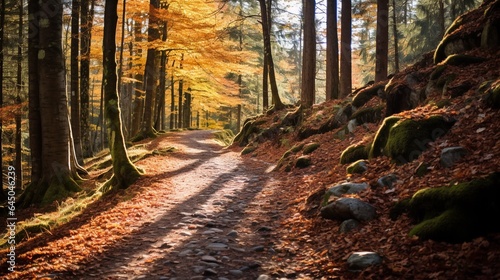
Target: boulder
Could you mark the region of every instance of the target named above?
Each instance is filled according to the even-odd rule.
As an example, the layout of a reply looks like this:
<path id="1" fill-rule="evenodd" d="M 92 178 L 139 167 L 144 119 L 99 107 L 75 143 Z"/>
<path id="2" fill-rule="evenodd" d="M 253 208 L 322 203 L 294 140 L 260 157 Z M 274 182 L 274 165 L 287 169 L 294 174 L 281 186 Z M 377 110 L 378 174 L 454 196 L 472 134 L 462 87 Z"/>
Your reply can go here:
<path id="1" fill-rule="evenodd" d="M 316 150 L 318 147 L 319 149 L 320 144 L 318 143 L 311 143 L 304 145 L 303 150 L 303 154 L 309 154 Z"/>
<path id="2" fill-rule="evenodd" d="M 377 180 L 377 184 L 381 187 L 384 187 L 392 189 L 394 187 L 394 183 L 397 182 L 398 178 L 395 174 L 389 174 L 387 175 L 382 177 Z"/>
<path id="3" fill-rule="evenodd" d="M 500 225 L 495 218 L 500 216 L 500 190 L 499 186 L 500 178 L 500 172 L 496 172 L 485 178 L 479 178 L 471 181 L 449 186 L 423 189 L 414 194 L 410 200 L 403 200 L 394 206 L 392 212 L 407 212 L 409 217 L 417 224 L 410 232 L 410 235 L 415 235 L 422 239 L 429 239 L 453 243 L 467 242 L 477 237 L 490 232 L 496 232 L 500 231 Z"/>
<path id="4" fill-rule="evenodd" d="M 390 117 L 386 119 L 377 133 L 373 142 L 370 152 L 371 158 L 382 153 L 396 161 L 398 163 L 403 164 L 415 160 L 421 153 L 427 149 L 427 144 L 446 134 L 453 125 L 455 121 L 449 120 L 443 116 L 437 115 L 422 119 L 401 119 Z"/>
<path id="5" fill-rule="evenodd" d="M 367 163 L 365 160 L 359 160 L 351 164 L 346 168 L 347 174 L 353 174 L 358 173 L 356 174 L 361 174 L 368 170 Z"/>
<path id="6" fill-rule="evenodd" d="M 378 265 L 382 263 L 382 257 L 378 254 L 374 252 L 354 252 L 348 257 L 347 262 L 349 269 L 355 271 L 362 270 L 371 266 Z"/>
<path id="7" fill-rule="evenodd" d="M 365 159 L 369 158 L 368 157 L 368 153 L 367 148 L 365 145 L 356 145 L 356 144 L 350 146 L 343 151 L 340 157 L 340 164 L 343 164 L 352 163 L 358 160 Z"/>
<path id="8" fill-rule="evenodd" d="M 467 150 L 465 148 L 461 147 L 449 147 L 445 148 L 441 151 L 440 160 L 441 165 L 447 168 L 451 167 L 453 165 L 467 154 Z"/>
<path id="9" fill-rule="evenodd" d="M 355 198 L 341 198 L 321 208 L 321 216 L 326 219 L 337 220 L 343 221 L 350 219 L 355 219 L 361 221 L 368 221 L 372 220 L 376 218 L 376 209 L 372 205 Z"/>
<path id="10" fill-rule="evenodd" d="M 353 219 L 348 219 L 350 220 L 346 220 L 341 223 L 339 230 L 340 233 L 347 233 L 359 227 L 360 225 L 360 224 L 357 220 Z"/>
<path id="11" fill-rule="evenodd" d="M 343 184 L 336 185 L 332 187 L 327 191 L 326 195 L 331 195 L 335 196 L 340 197 L 345 194 L 354 194 L 359 193 L 367 189 L 368 189 L 369 185 L 366 183 L 341 183 Z"/>
<path id="12" fill-rule="evenodd" d="M 295 162 L 295 167 L 300 168 L 305 168 L 311 165 L 311 157 L 309 156 L 301 156 L 297 158 Z"/>

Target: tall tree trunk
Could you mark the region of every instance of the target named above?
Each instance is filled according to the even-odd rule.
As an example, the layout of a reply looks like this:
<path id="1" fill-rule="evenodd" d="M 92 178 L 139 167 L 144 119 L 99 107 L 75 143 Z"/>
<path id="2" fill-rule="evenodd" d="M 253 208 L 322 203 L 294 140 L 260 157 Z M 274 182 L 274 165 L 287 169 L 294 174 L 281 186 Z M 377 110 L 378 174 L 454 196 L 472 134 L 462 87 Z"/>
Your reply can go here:
<path id="1" fill-rule="evenodd" d="M 263 95 L 262 93 L 263 103 L 263 112 L 267 111 L 269 108 L 269 70 L 268 63 L 269 65 L 268 59 L 266 54 L 265 56 L 265 49 L 264 51 L 263 70 L 262 83 L 262 87 Z"/>
<path id="2" fill-rule="evenodd" d="M 182 115 L 183 117 L 183 82 L 182 77 L 179 81 L 178 90 L 178 107 L 177 118 L 178 116 L 177 124 L 179 129 L 183 128 Z M 184 54 L 181 54 L 181 59 L 179 68 L 183 70 L 183 66 Z"/>
<path id="3" fill-rule="evenodd" d="M 158 74 L 158 70 L 157 51 L 155 47 L 149 44 L 148 48 L 145 69 L 145 93 L 144 110 L 143 123 L 138 137 L 134 137 L 134 140 L 139 140 L 144 138 L 155 137 L 156 133 L 153 128 L 154 101 L 157 90 Z M 148 42 L 152 42 L 160 39 L 160 34 L 158 28 L 159 21 L 157 16 L 159 5 L 159 0 L 150 0 L 148 31 Z"/>
<path id="4" fill-rule="evenodd" d="M 351 44 L 352 26 L 351 28 L 352 14 L 351 16 L 352 9 L 351 4 L 351 0 L 342 0 L 341 23 L 341 33 L 340 56 L 341 56 L 340 63 L 340 92 L 341 98 L 346 96 L 350 94 L 352 90 L 352 63 Z"/>
<path id="5" fill-rule="evenodd" d="M 71 25 L 71 60 L 70 58 L 71 66 L 71 74 L 70 78 L 71 90 L 71 124 L 77 163 L 83 164 L 83 157 L 81 137 L 81 113 L 80 106 L 79 73 L 79 66 L 78 62 L 79 58 L 79 44 L 80 24 L 79 20 L 80 10 L 80 0 L 72 0 Z"/>
<path id="6" fill-rule="evenodd" d="M 90 92 L 89 94 L 90 86 L 90 57 L 91 35 L 94 5 L 92 0 L 92 7 L 89 12 L 89 0 L 81 0 L 81 31 L 80 54 L 80 90 L 81 106 L 80 104 L 81 114 L 80 118 L 81 124 L 81 140 L 83 157 L 87 158 L 92 156 L 91 134 L 90 123 Z"/>
<path id="7" fill-rule="evenodd" d="M 15 132 L 15 143 L 16 159 L 14 164 L 16 176 L 16 189 L 21 191 L 23 183 L 22 156 L 22 110 L 18 109 L 20 110 L 16 113 L 15 120 L 16 125 Z M 23 26 L 23 19 L 24 9 L 22 1 L 19 4 L 18 42 L 17 63 L 17 72 L 16 93 L 17 91 L 16 103 L 21 107 L 22 100 L 21 96 L 22 90 L 22 66 Z M 4 60 L 0 60 L 0 62 Z"/>
<path id="8" fill-rule="evenodd" d="M 397 24 L 398 24 L 396 8 L 396 0 L 392 0 L 393 12 L 393 28 L 394 48 L 394 59 L 395 63 L 394 68 L 394 73 L 398 73 L 399 71 L 399 52 L 398 31 Z"/>
<path id="9" fill-rule="evenodd" d="M 326 100 L 330 100 L 339 98 L 339 69 L 338 46 L 337 17 L 337 0 L 327 0 L 327 35 L 326 58 Z"/>
<path id="10" fill-rule="evenodd" d="M 1 3 L 0 12 L 0 62 L 4 62 L 4 55 L 3 51 L 4 47 L 4 37 L 5 15 L 5 0 L 1 0 L 0 5 Z M 3 63 L 0 63 L 0 108 L 3 107 Z M 1 171 L 0 177 L 3 183 L 3 153 L 0 152 L 0 173 Z M 2 146 L 3 124 L 0 118 L 0 151 L 3 151 Z M 3 190 L 3 186 L 0 190 L 0 202 L 6 201 L 7 197 Z"/>
<path id="11" fill-rule="evenodd" d="M 116 34 L 117 18 L 117 0 L 107 0 L 105 4 L 103 50 L 103 55 L 104 61 L 103 65 L 104 71 L 104 92 L 105 116 L 111 156 L 113 164 L 113 177 L 104 185 L 103 190 L 106 191 L 111 188 L 116 189 L 125 189 L 140 177 L 141 173 L 130 160 L 125 145 L 125 141 L 123 136 L 121 114 L 119 104 L 119 97 L 117 91 L 117 80 L 115 56 L 116 54 L 116 42 L 115 38 Z"/>
<path id="12" fill-rule="evenodd" d="M 388 29 L 389 24 L 388 23 L 388 0 L 377 0 L 377 20 L 376 43 L 376 61 L 375 78 L 375 82 L 386 80 L 388 75 L 388 44 L 389 40 Z"/>
<path id="13" fill-rule="evenodd" d="M 143 105 L 144 101 L 143 94 L 143 89 L 142 91 L 143 86 L 142 82 L 136 82 L 134 89 L 134 96 L 135 94 L 133 109 L 133 117 L 132 124 L 131 135 L 134 135 L 138 133 L 142 122 L 143 114 Z M 135 21 L 134 28 L 134 41 L 139 44 L 142 40 L 141 33 L 142 35 L 142 22 L 138 21 Z M 136 81 L 143 81 L 143 75 L 138 72 L 134 77 Z M 142 55 L 142 48 L 137 48 L 136 52 L 136 56 L 141 57 Z"/>
<path id="14" fill-rule="evenodd" d="M 32 181 L 19 200 L 22 206 L 28 206 L 32 204 L 48 204 L 56 200 L 66 197 L 69 193 L 81 190 L 75 181 L 71 170 L 70 155 L 70 132 L 68 105 L 65 86 L 65 74 L 64 59 L 62 49 L 62 22 L 63 6 L 62 1 L 44 0 L 38 5 L 31 0 L 28 5 L 35 5 L 30 10 L 31 15 L 38 13 L 40 19 L 31 19 L 34 27 L 38 27 L 38 33 L 29 35 L 38 37 L 37 64 L 37 71 L 30 69 L 30 74 L 38 74 L 38 88 L 38 94 L 41 137 L 34 139 L 41 140 L 41 171 L 42 177 L 37 181 Z M 53 12 L 49 16 L 41 11 L 49 10 Z M 34 131 L 36 136 L 38 131 Z"/>
<path id="15" fill-rule="evenodd" d="M 271 89 L 272 99 L 274 103 L 274 110 L 280 110 L 285 107 L 281 100 L 279 96 L 275 74 L 273 61 L 271 49 L 270 32 L 270 27 L 269 25 L 266 4 L 265 0 L 259 0 L 261 12 L 262 27 L 263 31 L 264 43 L 264 50 L 265 54 L 264 54 L 267 58 L 268 63 L 267 67 L 268 67 L 270 82 Z"/>
<path id="16" fill-rule="evenodd" d="M 29 85 L 28 95 L 29 103 L 29 108 L 28 112 L 29 124 L 31 167 L 31 182 L 38 182 L 42 177 L 42 144 L 42 134 L 39 93 L 38 59 L 39 43 L 38 31 L 39 29 L 39 19 L 38 17 L 39 5 L 38 1 L 32 1 L 28 3 L 29 23 L 28 50 L 28 63 Z"/>
<path id="17" fill-rule="evenodd" d="M 169 129 L 172 130 L 175 128 L 175 90 L 174 86 L 175 84 L 174 79 L 174 75 L 173 71 L 175 63 L 175 60 L 173 64 L 172 62 L 172 70 L 170 86 L 171 96 L 170 110 Z"/>
<path id="18" fill-rule="evenodd" d="M 159 81 L 160 79 L 159 90 L 159 96 L 157 114 L 155 122 L 155 128 L 158 130 L 164 130 L 164 119 L 165 107 L 166 77 L 167 53 L 166 49 L 161 51 L 160 66 L 160 74 Z M 163 24 L 162 36 L 162 40 L 164 43 L 167 39 L 167 24 L 165 21 Z"/>
<path id="19" fill-rule="evenodd" d="M 309 108 L 315 103 L 315 83 L 316 61 L 316 45 L 315 22 L 315 0 L 304 0 L 304 47 L 302 69 L 301 103 L 304 108 Z"/>
<path id="20" fill-rule="evenodd" d="M 446 30 L 445 27 L 445 13 L 444 4 L 444 0 L 439 0 L 438 2 L 439 8 L 439 12 L 438 19 L 440 30 L 439 29 L 440 35 L 439 39 L 440 37 L 441 39 L 444 35 Z"/>

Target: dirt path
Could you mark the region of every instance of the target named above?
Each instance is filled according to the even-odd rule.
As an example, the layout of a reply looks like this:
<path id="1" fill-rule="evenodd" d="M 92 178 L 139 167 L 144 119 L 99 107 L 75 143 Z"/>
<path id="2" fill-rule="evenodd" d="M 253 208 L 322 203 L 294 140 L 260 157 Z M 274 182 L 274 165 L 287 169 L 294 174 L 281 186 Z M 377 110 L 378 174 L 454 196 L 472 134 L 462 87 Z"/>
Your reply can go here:
<path id="1" fill-rule="evenodd" d="M 146 169 L 147 174 L 121 196 L 121 202 L 111 201 L 91 206 L 78 220 L 54 232 L 51 238 L 31 244 L 32 249 L 21 250 L 16 273 L 12 273 L 7 277 L 22 278 L 29 275 L 49 279 L 255 279 L 265 277 L 266 267 L 274 252 L 272 235 L 281 206 L 271 201 L 273 182 L 269 164 L 252 160 L 243 160 L 237 153 L 224 150 L 213 141 L 210 131 L 191 131 L 170 134 L 147 145 L 152 149 L 173 145 L 179 150 L 168 155 L 151 157 L 136 164 Z"/>

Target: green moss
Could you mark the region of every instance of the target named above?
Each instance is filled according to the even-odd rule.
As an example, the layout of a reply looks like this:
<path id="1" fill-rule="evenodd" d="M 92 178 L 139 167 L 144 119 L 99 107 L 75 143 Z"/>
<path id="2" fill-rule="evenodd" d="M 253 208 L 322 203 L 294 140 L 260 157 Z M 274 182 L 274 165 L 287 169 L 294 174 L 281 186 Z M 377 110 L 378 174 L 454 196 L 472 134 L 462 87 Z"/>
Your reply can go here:
<path id="1" fill-rule="evenodd" d="M 316 150 L 316 149 L 320 147 L 320 144 L 318 143 L 311 143 L 304 145 L 303 152 L 303 154 L 309 154 Z"/>
<path id="2" fill-rule="evenodd" d="M 345 164 L 355 162 L 355 161 L 368 158 L 368 151 L 366 146 L 364 145 L 351 145 L 343 151 L 340 157 L 340 164 Z"/>
<path id="3" fill-rule="evenodd" d="M 360 174 L 364 173 L 367 169 L 366 168 L 366 161 L 364 160 L 359 160 L 349 165 L 346 169 L 347 174 Z"/>
<path id="4" fill-rule="evenodd" d="M 238 143 L 240 147 L 246 146 L 249 143 L 250 139 L 249 139 L 251 135 L 255 133 L 259 133 L 261 131 L 258 127 L 257 125 L 261 124 L 260 123 L 259 121 L 253 120 L 247 120 L 242 128 L 239 133 L 235 136 L 233 140 L 233 144 Z"/>
<path id="5" fill-rule="evenodd" d="M 494 83 L 487 91 L 487 93 L 484 99 L 487 105 L 493 108 L 498 109 L 500 108 L 500 80 L 498 80 L 495 85 Z"/>
<path id="6" fill-rule="evenodd" d="M 500 190 L 499 186 L 500 178 L 500 172 L 496 172 L 485 178 L 482 178 L 451 186 L 447 186 L 436 188 L 428 188 L 417 192 L 407 204 L 408 215 L 418 224 L 410 231 L 410 235 L 416 235 L 423 239 L 430 239 L 454 243 L 459 242 L 467 241 L 484 234 L 488 232 L 495 232 L 500 230 L 500 225 L 491 218 L 500 216 Z"/>
<path id="7" fill-rule="evenodd" d="M 305 144 L 303 143 L 299 143 L 301 144 L 294 145 L 289 151 L 293 153 L 296 153 L 302 150 Z"/>
<path id="8" fill-rule="evenodd" d="M 382 153 L 386 144 L 389 134 L 390 129 L 399 121 L 401 120 L 401 118 L 396 116 L 392 116 L 385 118 L 382 124 L 377 132 L 373 142 L 372 143 L 369 152 L 369 158 L 373 158 L 382 155 Z"/>
<path id="9" fill-rule="evenodd" d="M 418 177 L 422 177 L 426 175 L 429 171 L 428 166 L 429 168 L 429 165 L 423 162 L 419 164 L 415 172 L 415 175 Z"/>
<path id="10" fill-rule="evenodd" d="M 311 159 L 309 156 L 302 156 L 298 158 L 297 158 L 295 162 L 295 167 L 300 168 L 305 168 L 311 165 L 312 164 Z"/>
<path id="11" fill-rule="evenodd" d="M 454 39 L 449 35 L 459 28 L 463 23 L 463 17 L 459 15 L 446 31 L 445 34 L 439 44 L 435 51 L 434 56 L 434 63 L 436 64 L 446 59 L 445 49 L 447 44 Z"/>
<path id="12" fill-rule="evenodd" d="M 442 99 L 438 101 L 435 104 L 435 106 L 439 108 L 443 108 L 451 105 L 452 104 L 450 100 L 451 99 Z"/>
<path id="13" fill-rule="evenodd" d="M 452 126 L 454 122 L 446 120 L 443 116 L 432 116 L 426 119 L 420 120 L 407 119 L 400 121 L 393 125 L 389 130 L 387 141 L 383 149 L 383 153 L 399 163 L 403 163 L 410 162 L 416 159 L 421 153 L 427 149 L 427 144 L 434 141 L 446 133 Z"/>

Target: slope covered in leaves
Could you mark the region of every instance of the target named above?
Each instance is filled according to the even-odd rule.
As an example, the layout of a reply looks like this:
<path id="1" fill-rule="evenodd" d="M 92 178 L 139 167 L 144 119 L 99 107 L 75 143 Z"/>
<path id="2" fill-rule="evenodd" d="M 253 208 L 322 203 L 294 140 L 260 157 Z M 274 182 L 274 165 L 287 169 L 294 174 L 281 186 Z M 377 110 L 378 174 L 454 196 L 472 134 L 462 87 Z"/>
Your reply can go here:
<path id="1" fill-rule="evenodd" d="M 368 170 L 361 174 L 346 174 L 347 164 L 339 164 L 341 152 L 353 144 L 370 144 L 382 123 L 382 118 L 348 129 L 344 125 L 330 126 L 332 116 L 339 115 L 339 108 L 347 108 L 357 97 L 351 96 L 343 100 L 319 104 L 303 112 L 301 121 L 296 125 L 284 125 L 292 112 L 281 112 L 252 119 L 254 136 L 248 135 L 247 156 L 280 162 L 277 169 L 282 180 L 278 199 L 288 203 L 288 214 L 281 224 L 279 251 L 275 259 L 278 263 L 274 269 L 279 274 L 291 269 L 317 279 L 343 278 L 344 279 L 496 279 L 500 277 L 500 269 L 493 264 L 500 262 L 500 233 L 491 233 L 463 243 L 453 244 L 420 239 L 408 234 L 414 225 L 406 215 L 391 221 L 390 210 L 396 203 L 412 196 L 421 189 L 447 186 L 480 178 L 499 171 L 500 145 L 500 111 L 490 101 L 500 82 L 500 52 L 497 46 L 493 48 L 472 48 L 459 54 L 480 59 L 471 63 L 434 64 L 431 54 L 424 55 L 421 61 L 399 73 L 391 80 L 389 84 L 411 86 L 412 91 L 425 93 L 425 97 L 412 109 L 405 110 L 393 115 L 405 119 L 425 119 L 435 115 L 443 115 L 456 121 L 450 131 L 443 136 L 425 143 L 426 149 L 413 161 L 403 164 L 397 164 L 385 156 L 367 159 Z M 377 208 L 377 218 L 348 233 L 339 233 L 340 222 L 323 219 L 320 214 L 320 203 L 328 188 L 343 182 L 368 183 L 371 188 L 361 193 L 347 196 L 357 197 Z M 351 253 L 358 251 L 375 251 L 383 257 L 382 265 L 369 268 L 361 272 L 350 272 L 345 261 Z M 470 20 L 459 28 L 465 34 L 476 34 L 479 27 L 476 23 L 489 7 L 498 5 L 498 1 L 486 1 L 480 8 L 465 16 Z M 445 147 L 464 147 L 468 152 L 459 162 L 448 169 L 440 163 L 440 154 Z M 389 105 L 387 93 L 379 93 L 358 109 L 383 107 L 382 114 L 386 112 Z M 377 179 L 392 173 L 398 178 L 393 189 L 378 187 Z M 309 143 L 316 143 L 320 146 L 308 155 L 303 154 L 300 147 Z M 297 159 L 305 156 L 310 159 L 309 167 L 297 167 Z M 422 176 L 417 176 L 417 169 L 425 163 L 428 172 Z M 491 223 L 498 223 L 498 217 L 488 217 Z M 289 164 L 288 169 L 281 166 L 284 158 Z"/>

